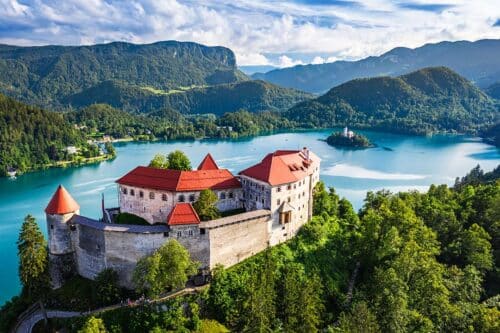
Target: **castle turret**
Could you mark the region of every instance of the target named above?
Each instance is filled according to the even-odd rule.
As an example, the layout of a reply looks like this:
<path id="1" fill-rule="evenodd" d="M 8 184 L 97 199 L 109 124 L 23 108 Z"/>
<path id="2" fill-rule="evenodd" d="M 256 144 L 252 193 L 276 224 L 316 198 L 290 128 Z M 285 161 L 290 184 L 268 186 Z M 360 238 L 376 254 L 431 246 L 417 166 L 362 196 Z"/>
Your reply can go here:
<path id="1" fill-rule="evenodd" d="M 79 205 L 61 184 L 57 189 L 45 210 L 46 216 L 48 235 L 49 259 L 49 267 L 52 283 L 55 288 L 60 287 L 65 278 L 69 277 L 73 272 L 74 263 L 73 252 L 73 248 L 71 240 L 71 231 L 68 222 L 75 214 L 79 214 Z"/>

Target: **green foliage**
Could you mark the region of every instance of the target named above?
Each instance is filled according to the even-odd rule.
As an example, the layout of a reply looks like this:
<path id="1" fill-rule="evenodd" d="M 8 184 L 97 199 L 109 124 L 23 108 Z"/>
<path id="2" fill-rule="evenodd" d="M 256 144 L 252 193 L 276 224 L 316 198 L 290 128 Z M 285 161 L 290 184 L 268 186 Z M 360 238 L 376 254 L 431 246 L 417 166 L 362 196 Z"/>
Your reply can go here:
<path id="1" fill-rule="evenodd" d="M 218 199 L 216 193 L 209 189 L 206 189 L 201 191 L 197 201 L 193 203 L 193 207 L 202 221 L 207 221 L 219 218 L 221 214 L 216 206 Z"/>
<path id="2" fill-rule="evenodd" d="M 59 114 L 26 105 L 0 94 L 0 176 L 6 175 L 8 168 L 14 168 L 22 172 L 32 169 L 40 168 L 55 162 L 73 159 L 64 149 L 67 145 L 88 148 L 89 146 L 85 144 L 83 135 L 75 129 Z"/>
<path id="3" fill-rule="evenodd" d="M 106 142 L 105 145 L 106 153 L 112 155 L 113 157 L 116 156 L 116 151 L 112 143 L 110 142 Z"/>
<path id="4" fill-rule="evenodd" d="M 157 153 L 150 162 L 148 166 L 151 167 L 161 169 L 167 169 L 169 168 L 169 164 L 167 156 L 164 154 Z"/>
<path id="5" fill-rule="evenodd" d="M 350 138 L 345 136 L 340 132 L 336 132 L 331 134 L 331 135 L 327 137 L 326 142 L 330 145 L 336 147 L 359 148 L 366 148 L 373 147 L 373 144 L 364 136 L 360 134 L 355 134 Z"/>
<path id="6" fill-rule="evenodd" d="M 210 320 L 206 319 L 201 321 L 201 325 L 199 329 L 195 332 L 200 333 L 228 333 L 230 332 L 225 326 L 214 320 Z"/>
<path id="7" fill-rule="evenodd" d="M 102 319 L 91 316 L 86 321 L 83 327 L 77 332 L 80 333 L 104 333 L 108 332 L 106 328 Z"/>
<path id="8" fill-rule="evenodd" d="M 491 99 L 468 81 L 449 69 L 442 67 L 426 68 L 398 77 L 379 77 L 353 80 L 336 87 L 316 99 L 300 103 L 287 111 L 284 116 L 289 119 L 311 127 L 323 127 L 346 126 L 357 128 L 369 128 L 400 133 L 421 134 L 440 132 L 478 133 L 482 129 L 494 124 L 497 120 L 498 108 Z"/>
<path id="9" fill-rule="evenodd" d="M 180 243 L 175 240 L 170 240 L 150 255 L 143 258 L 138 262 L 133 275 L 133 280 L 138 292 L 144 292 L 151 296 L 157 296 L 164 292 L 174 289 L 184 287 L 188 279 L 188 277 L 196 273 L 198 264 L 191 260 L 188 252 Z"/>
<path id="10" fill-rule="evenodd" d="M 110 268 L 106 268 L 97 275 L 95 279 L 95 283 L 97 288 L 96 293 L 98 302 L 103 305 L 109 305 L 117 303 L 119 300 L 121 295 L 120 288 L 118 284 L 118 273 L 114 270 Z"/>
<path id="11" fill-rule="evenodd" d="M 21 96 L 29 103 L 60 108 L 76 94 L 108 80 L 122 81 L 134 86 L 147 87 L 164 90 L 195 85 L 213 85 L 234 82 L 247 79 L 242 73 L 237 70 L 235 56 L 231 50 L 221 47 L 211 47 L 189 42 L 166 41 L 150 44 L 140 45 L 118 42 L 103 45 L 81 46 L 51 46 L 22 48 L 2 45 L 0 49 L 0 73 L 2 90 L 10 95 Z M 112 94 L 113 91 L 101 89 L 100 94 Z"/>
<path id="12" fill-rule="evenodd" d="M 363 207 L 357 215 L 348 202 L 338 197 L 333 189 L 327 190 L 321 182 L 314 189 L 313 219 L 303 227 L 295 238 L 257 255 L 230 269 L 216 268 L 207 295 L 206 304 L 211 316 L 235 331 L 273 331 L 313 332 L 328 327 L 328 332 L 347 332 L 466 331 L 491 332 L 498 328 L 499 313 L 494 298 L 483 303 L 484 298 L 498 294 L 498 269 L 499 257 L 498 230 L 500 182 L 496 173 L 486 175 L 478 170 L 473 173 L 482 177 L 469 177 L 455 189 L 444 186 L 432 186 L 427 193 L 412 192 L 393 194 L 386 191 L 368 193 Z"/>
<path id="13" fill-rule="evenodd" d="M 339 317 L 339 326 L 332 330 L 336 332 L 351 333 L 376 333 L 381 332 L 379 325 L 378 325 L 376 316 L 373 313 L 368 306 L 366 302 L 362 301 L 361 302 L 354 304 L 351 309 L 348 313 L 342 312 Z"/>
<path id="14" fill-rule="evenodd" d="M 190 160 L 189 159 L 185 153 L 179 150 L 176 150 L 168 154 L 167 158 L 168 162 L 168 167 L 169 169 L 178 170 L 190 171 L 192 169 Z"/>
<path id="15" fill-rule="evenodd" d="M 27 215 L 23 222 L 17 243 L 19 260 L 19 277 L 24 288 L 28 295 L 37 298 L 45 294 L 49 287 L 48 264 L 48 260 L 47 243 L 33 216 Z"/>
<path id="16" fill-rule="evenodd" d="M 141 225 L 151 225 L 145 219 L 141 217 L 131 213 L 123 212 L 115 216 L 115 220 L 114 222 L 118 224 Z"/>
<path id="17" fill-rule="evenodd" d="M 240 109 L 246 109 L 252 112 L 275 111 L 283 111 L 302 101 L 312 98 L 312 95 L 297 90 L 285 88 L 261 81 L 247 81 L 198 87 L 182 90 L 177 90 L 166 93 L 159 93 L 143 87 L 126 82 L 114 80 L 101 82 L 80 92 L 67 97 L 60 101 L 64 105 L 70 105 L 77 108 L 83 108 L 96 103 L 104 103 L 131 113 L 148 113 L 163 109 L 172 109 L 184 114 L 212 114 L 219 115 L 234 112 Z"/>

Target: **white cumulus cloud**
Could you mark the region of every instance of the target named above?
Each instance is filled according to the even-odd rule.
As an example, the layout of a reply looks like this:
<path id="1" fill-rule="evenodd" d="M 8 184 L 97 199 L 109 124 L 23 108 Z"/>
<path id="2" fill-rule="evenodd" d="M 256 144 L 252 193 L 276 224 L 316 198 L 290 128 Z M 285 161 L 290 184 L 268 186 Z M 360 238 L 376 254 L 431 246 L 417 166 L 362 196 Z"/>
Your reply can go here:
<path id="1" fill-rule="evenodd" d="M 500 6 L 497 0 L 370 0 L 325 2 L 298 0 L 293 1 L 259 0 L 207 0 L 203 1 L 185 0 L 137 0 L 131 1 L 109 0 L 0 0 L 0 42 L 21 45 L 63 44 L 67 45 L 101 43 L 119 40 L 140 43 L 147 43 L 162 40 L 192 41 L 210 45 L 220 45 L 229 47 L 235 52 L 239 65 L 274 65 L 282 67 L 292 66 L 306 61 L 316 63 L 330 62 L 340 59 L 356 59 L 385 52 L 397 46 L 416 47 L 426 43 L 447 40 L 475 40 L 485 38 L 500 38 L 500 27 L 495 24 L 500 18 Z M 279 55 L 271 60 L 269 54 Z"/>

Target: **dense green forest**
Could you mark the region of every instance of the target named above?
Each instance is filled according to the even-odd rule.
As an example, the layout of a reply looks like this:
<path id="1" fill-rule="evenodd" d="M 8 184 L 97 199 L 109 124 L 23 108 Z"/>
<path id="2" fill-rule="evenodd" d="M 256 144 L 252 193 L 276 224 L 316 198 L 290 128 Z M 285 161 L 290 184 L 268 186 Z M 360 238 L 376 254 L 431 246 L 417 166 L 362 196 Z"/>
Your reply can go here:
<path id="1" fill-rule="evenodd" d="M 336 86 L 354 79 L 380 76 L 384 75 L 395 76 L 405 74 L 426 67 L 445 66 L 450 68 L 482 88 L 487 87 L 493 83 L 500 80 L 500 56 L 500 39 L 490 39 L 490 40 L 443 42 L 432 44 L 427 44 L 414 49 L 403 47 L 397 47 L 379 56 L 372 56 L 356 61 L 338 61 L 321 64 L 310 64 L 271 70 L 266 73 L 258 73 L 251 75 L 255 79 L 261 79 L 285 87 L 293 88 L 313 93 L 323 93 Z"/>
<path id="2" fill-rule="evenodd" d="M 499 120 L 499 107 L 486 95 L 468 81 L 449 69 L 442 67 L 426 68 L 409 74 L 394 78 L 390 77 L 380 77 L 354 80 L 333 88 L 326 94 L 316 99 L 299 103 L 283 114 L 284 117 L 310 127 L 322 127 L 345 126 L 360 128 L 368 128 L 395 132 L 417 134 L 427 134 L 437 132 L 453 132 L 477 134 L 480 130 L 492 125 Z"/>
<path id="3" fill-rule="evenodd" d="M 235 83 L 198 87 L 193 87 L 168 91 L 147 88 L 117 81 L 104 81 L 88 89 L 65 98 L 62 103 L 78 109 L 96 103 L 105 103 L 125 111 L 135 113 L 146 113 L 166 108 L 173 109 L 183 114 L 205 114 L 209 113 L 218 115 L 243 109 L 253 112 L 270 111 L 283 111 L 302 101 L 312 98 L 312 95 L 292 89 L 284 88 L 261 81 L 244 81 Z"/>
<path id="4" fill-rule="evenodd" d="M 314 216 L 295 239 L 258 255 L 233 268 L 215 270 L 206 301 L 208 312 L 211 316 L 235 331 L 256 331 L 313 332 L 325 329 L 329 332 L 466 332 L 497 332 L 500 328 L 500 312 L 498 308 L 500 251 L 498 222 L 500 218 L 500 166 L 493 173 L 485 174 L 477 168 L 456 183 L 455 188 L 432 185 L 427 193 L 409 192 L 393 194 L 386 191 L 368 193 L 363 208 L 356 214 L 347 200 L 339 198 L 333 188 L 327 190 L 320 184 L 315 190 Z"/>
<path id="5" fill-rule="evenodd" d="M 83 133 L 76 129 L 60 114 L 44 110 L 23 104 L 1 94 L 0 95 L 0 176 L 5 176 L 9 168 L 13 168 L 21 172 L 53 165 L 58 162 L 69 161 L 73 163 L 78 163 L 86 159 L 99 156 L 99 148 L 95 145 L 87 144 Z M 73 154 L 64 149 L 68 146 L 74 146 L 79 150 Z"/>
<path id="6" fill-rule="evenodd" d="M 118 80 L 134 85 L 149 87 L 164 90 L 169 90 L 174 88 L 229 83 L 248 79 L 245 75 L 236 69 L 236 61 L 233 51 L 223 47 L 211 47 L 189 42 L 165 41 L 151 44 L 138 45 L 124 42 L 115 42 L 107 44 L 84 46 L 57 46 L 23 47 L 0 45 L 0 91 L 15 98 L 31 104 L 53 109 L 58 109 L 66 107 L 60 102 L 65 98 L 108 80 Z"/>
<path id="7" fill-rule="evenodd" d="M 115 138 L 124 138 L 129 137 L 141 139 L 184 139 L 207 138 L 232 138 L 256 135 L 265 132 L 294 128 L 296 124 L 280 117 L 277 113 L 269 112 L 251 113 L 244 110 L 240 110 L 224 114 L 218 117 L 214 115 L 205 115 L 185 116 L 172 109 L 162 109 L 146 115 L 135 115 L 114 108 L 105 104 L 95 104 L 78 111 L 70 112 L 65 115 L 69 122 L 78 126 L 89 136 L 98 137 L 104 134 L 111 135 Z"/>

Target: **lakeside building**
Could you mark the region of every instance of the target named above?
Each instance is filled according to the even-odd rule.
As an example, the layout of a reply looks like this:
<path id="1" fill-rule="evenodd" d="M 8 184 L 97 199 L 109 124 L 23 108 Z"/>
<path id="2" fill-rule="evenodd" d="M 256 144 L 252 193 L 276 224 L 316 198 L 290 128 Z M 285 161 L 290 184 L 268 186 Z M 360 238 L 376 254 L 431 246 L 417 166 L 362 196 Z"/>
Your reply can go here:
<path id="1" fill-rule="evenodd" d="M 195 170 L 189 171 L 167 170 L 139 166 L 117 180 L 119 207 L 103 208 L 103 216 L 100 221 L 80 215 L 80 206 L 63 187 L 59 186 L 45 210 L 47 220 L 50 270 L 53 287 L 58 287 L 69 277 L 75 274 L 92 279 L 105 268 L 117 270 L 121 285 L 132 288 L 132 274 L 138 260 L 154 251 L 170 239 L 175 239 L 185 246 L 193 259 L 199 261 L 202 269 L 211 269 L 217 265 L 231 266 L 265 249 L 294 237 L 298 231 L 312 216 L 313 188 L 319 180 L 320 159 L 306 148 L 300 150 L 279 150 L 265 156 L 262 161 L 234 175 L 229 170 L 220 168 L 209 153 Z M 221 212 L 239 212 L 233 215 L 209 221 L 201 221 L 192 205 L 203 189 L 211 189 L 218 197 L 217 206 Z M 130 213 L 144 218 L 151 225 L 126 225 L 113 223 L 115 214 Z"/>

